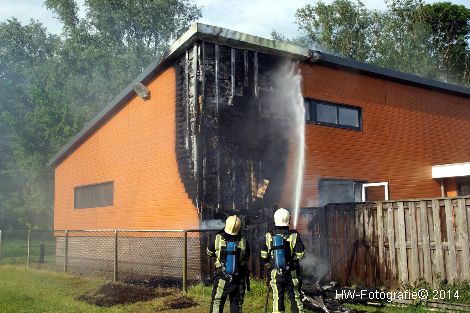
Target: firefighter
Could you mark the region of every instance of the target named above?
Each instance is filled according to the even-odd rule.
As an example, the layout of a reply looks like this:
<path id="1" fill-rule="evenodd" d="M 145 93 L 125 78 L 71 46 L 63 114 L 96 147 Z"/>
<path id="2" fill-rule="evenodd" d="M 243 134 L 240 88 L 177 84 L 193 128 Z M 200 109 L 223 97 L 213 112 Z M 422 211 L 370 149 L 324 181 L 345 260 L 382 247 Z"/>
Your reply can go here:
<path id="1" fill-rule="evenodd" d="M 250 252 L 248 244 L 245 238 L 240 234 L 241 222 L 240 218 L 235 215 L 227 217 L 224 229 L 216 234 L 214 241 L 210 243 L 207 249 L 207 254 L 211 257 L 216 257 L 215 264 L 216 268 L 211 299 L 210 313 L 222 313 L 226 299 L 229 297 L 230 303 L 230 313 L 242 313 L 242 309 L 246 285 L 245 281 L 247 272 L 247 265 Z"/>
<path id="2" fill-rule="evenodd" d="M 297 231 L 289 229 L 290 218 L 290 214 L 285 208 L 280 208 L 275 212 L 274 217 L 275 227 L 265 235 L 265 242 L 261 251 L 261 256 L 264 261 L 269 264 L 270 272 L 269 270 L 270 278 L 269 284 L 272 290 L 273 296 L 273 313 L 285 312 L 284 297 L 286 290 L 290 300 L 293 313 L 304 312 L 301 297 L 301 270 L 299 262 L 304 256 L 304 246 Z"/>

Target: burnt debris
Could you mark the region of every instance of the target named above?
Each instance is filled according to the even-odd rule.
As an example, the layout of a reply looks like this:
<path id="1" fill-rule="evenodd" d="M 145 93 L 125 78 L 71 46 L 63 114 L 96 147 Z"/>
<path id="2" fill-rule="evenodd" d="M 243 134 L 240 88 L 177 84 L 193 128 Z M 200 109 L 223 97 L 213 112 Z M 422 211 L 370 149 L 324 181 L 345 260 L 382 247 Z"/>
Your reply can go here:
<path id="1" fill-rule="evenodd" d="M 283 62 L 283 58 L 244 49 L 237 49 L 222 45 L 202 41 L 198 41 L 181 56 L 177 64 L 176 148 L 180 175 L 188 194 L 199 210 L 201 219 L 223 218 L 227 215 L 235 213 L 253 220 L 265 222 L 267 217 L 264 208 L 276 206 L 279 201 L 286 171 L 289 141 L 287 129 L 289 125 L 287 119 L 272 114 L 271 108 L 275 93 L 272 72 Z"/>

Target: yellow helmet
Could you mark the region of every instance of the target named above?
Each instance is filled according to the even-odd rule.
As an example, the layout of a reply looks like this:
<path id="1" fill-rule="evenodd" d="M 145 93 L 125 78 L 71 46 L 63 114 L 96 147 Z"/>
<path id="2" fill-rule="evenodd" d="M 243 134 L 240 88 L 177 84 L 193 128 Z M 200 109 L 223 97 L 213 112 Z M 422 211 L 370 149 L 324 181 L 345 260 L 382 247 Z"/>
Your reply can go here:
<path id="1" fill-rule="evenodd" d="M 226 221 L 224 231 L 228 234 L 232 235 L 236 235 L 238 234 L 241 227 L 241 222 L 240 218 L 235 215 L 231 216 L 229 216 Z"/>
<path id="2" fill-rule="evenodd" d="M 276 226 L 288 226 L 290 222 L 290 212 L 283 208 L 279 208 L 274 214 L 274 222 Z"/>

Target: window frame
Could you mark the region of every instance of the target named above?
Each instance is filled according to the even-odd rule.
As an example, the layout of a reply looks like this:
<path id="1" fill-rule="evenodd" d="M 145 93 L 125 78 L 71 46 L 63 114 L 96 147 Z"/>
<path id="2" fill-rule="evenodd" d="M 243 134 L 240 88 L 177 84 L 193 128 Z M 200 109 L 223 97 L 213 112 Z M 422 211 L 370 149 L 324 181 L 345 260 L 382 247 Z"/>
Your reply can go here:
<path id="1" fill-rule="evenodd" d="M 321 177 L 318 181 L 318 199 L 320 206 L 324 206 L 328 204 L 330 203 L 328 203 L 323 205 L 321 204 L 323 199 L 321 193 L 322 187 L 322 183 L 329 182 L 336 182 L 351 183 L 352 190 L 352 194 L 354 198 L 354 202 L 337 202 L 340 203 L 360 203 L 355 201 L 356 193 L 356 188 L 358 188 L 358 192 L 362 192 L 362 185 L 367 183 L 369 182 L 365 179 L 341 178 L 329 177 L 328 177 Z M 359 194 L 359 198 L 363 195 Z M 329 184 L 325 184 L 324 187 L 325 186 Z M 356 187 L 356 185 L 360 186 Z"/>
<path id="2" fill-rule="evenodd" d="M 84 209 L 93 208 L 106 207 L 113 206 L 114 204 L 114 181 L 107 181 L 105 182 L 90 184 L 75 186 L 74 189 L 74 209 Z M 92 189 L 93 187 L 97 187 L 100 186 L 101 199 L 101 203 L 97 205 L 92 206 L 91 199 L 92 193 Z M 79 201 L 78 194 L 80 189 L 88 189 L 88 205 L 86 206 L 79 206 Z M 111 189 L 111 199 L 110 203 L 104 203 L 104 186 L 109 184 L 112 186 Z"/>
<path id="3" fill-rule="evenodd" d="M 363 131 L 362 111 L 362 107 L 359 106 L 327 101 L 307 97 L 303 99 L 306 104 L 306 123 L 311 124 L 331 127 L 359 131 Z M 317 105 L 320 104 L 327 105 L 336 107 L 336 116 L 337 124 L 333 123 L 318 121 L 317 114 Z M 339 114 L 340 108 L 351 109 L 357 110 L 358 114 L 358 122 L 359 126 L 357 127 L 349 125 L 340 124 Z"/>

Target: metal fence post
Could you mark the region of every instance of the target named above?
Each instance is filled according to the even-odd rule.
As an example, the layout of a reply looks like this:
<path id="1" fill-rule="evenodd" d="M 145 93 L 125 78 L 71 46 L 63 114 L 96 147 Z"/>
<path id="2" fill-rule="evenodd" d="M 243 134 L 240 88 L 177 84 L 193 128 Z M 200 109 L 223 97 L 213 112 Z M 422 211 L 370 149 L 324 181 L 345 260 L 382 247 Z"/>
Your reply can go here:
<path id="1" fill-rule="evenodd" d="M 39 246 L 39 259 L 38 263 L 40 264 L 44 264 L 45 262 L 45 244 L 41 243 Z"/>
<path id="2" fill-rule="evenodd" d="M 187 230 L 184 230 L 183 233 L 183 293 L 186 293 L 187 291 Z"/>
<path id="3" fill-rule="evenodd" d="M 30 228 L 28 228 L 27 243 L 27 267 L 29 270 L 30 260 L 30 232 L 31 234 Z"/>
<path id="4" fill-rule="evenodd" d="M 2 232 L 0 229 L 0 265 L 2 262 Z"/>
<path id="5" fill-rule="evenodd" d="M 118 230 L 115 230 L 114 241 L 114 267 L 113 276 L 113 280 L 115 283 L 118 279 Z"/>
<path id="6" fill-rule="evenodd" d="M 65 245 L 64 250 L 65 248 L 64 255 L 65 259 L 64 260 L 64 272 L 67 273 L 68 269 L 68 234 L 69 236 L 68 231 L 69 230 L 65 230 L 64 247 Z"/>

